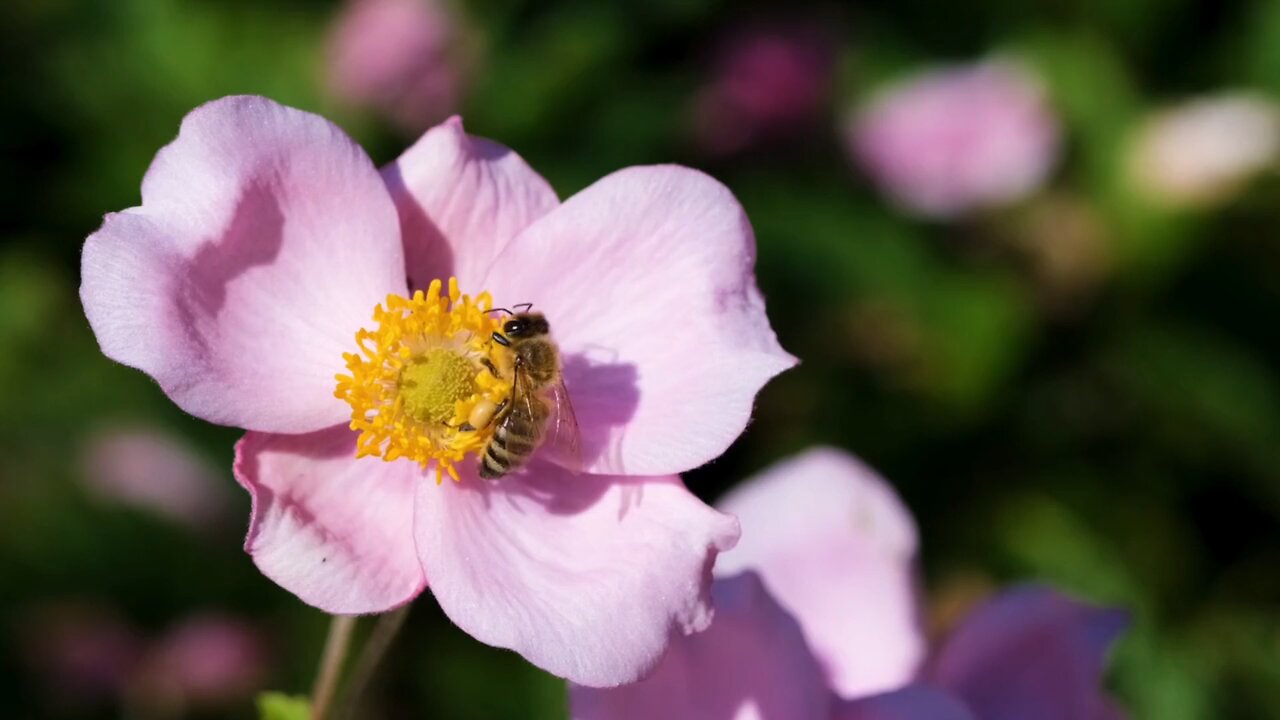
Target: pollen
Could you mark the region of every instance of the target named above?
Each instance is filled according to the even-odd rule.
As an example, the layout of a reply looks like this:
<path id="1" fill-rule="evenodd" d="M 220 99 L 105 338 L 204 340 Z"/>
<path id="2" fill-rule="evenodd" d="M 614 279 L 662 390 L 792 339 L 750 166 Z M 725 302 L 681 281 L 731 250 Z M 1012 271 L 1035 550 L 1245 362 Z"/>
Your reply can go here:
<path id="1" fill-rule="evenodd" d="M 468 455 L 482 453 L 495 428 L 472 428 L 466 424 L 473 408 L 480 402 L 499 404 L 511 394 L 510 383 L 494 376 L 489 368 L 493 334 L 501 322 L 491 316 L 492 299 L 487 291 L 473 298 L 460 292 L 455 278 L 448 281 L 448 295 L 442 295 L 443 283 L 434 279 L 425 293 L 419 289 L 409 298 L 391 294 L 372 313 L 373 329 L 360 329 L 354 337 L 358 352 L 344 353 L 348 374 L 337 374 L 335 396 L 351 405 L 351 429 L 358 432 L 357 457 L 376 456 L 388 462 L 403 459 L 419 463 L 424 469 L 435 468 L 438 483 L 446 475 L 458 481 L 455 465 Z"/>

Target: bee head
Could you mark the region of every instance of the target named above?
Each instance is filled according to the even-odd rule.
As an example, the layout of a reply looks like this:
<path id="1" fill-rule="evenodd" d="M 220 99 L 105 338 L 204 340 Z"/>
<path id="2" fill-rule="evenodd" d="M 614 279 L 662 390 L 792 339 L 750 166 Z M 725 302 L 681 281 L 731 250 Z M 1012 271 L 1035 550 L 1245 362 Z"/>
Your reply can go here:
<path id="1" fill-rule="evenodd" d="M 503 324 L 503 333 L 509 338 L 515 339 L 532 337 L 549 334 L 549 324 L 541 313 L 521 313 L 515 315 Z"/>

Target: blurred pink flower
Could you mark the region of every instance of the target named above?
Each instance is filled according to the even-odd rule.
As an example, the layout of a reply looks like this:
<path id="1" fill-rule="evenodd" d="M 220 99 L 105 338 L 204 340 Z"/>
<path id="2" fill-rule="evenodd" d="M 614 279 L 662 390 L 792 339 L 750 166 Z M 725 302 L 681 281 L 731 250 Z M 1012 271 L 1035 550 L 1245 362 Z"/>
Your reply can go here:
<path id="1" fill-rule="evenodd" d="M 159 152 L 142 184 L 143 206 L 110 215 L 84 245 L 81 295 L 87 316 L 106 355 L 150 374 L 180 407 L 205 420 L 250 429 L 236 449 L 235 474 L 254 502 L 246 548 L 263 573 L 316 607 L 334 613 L 378 613 L 408 602 L 429 584 L 442 609 L 463 629 L 486 643 L 515 650 L 544 669 L 588 685 L 633 681 L 654 665 L 674 635 L 702 630 L 710 622 L 709 570 L 717 553 L 736 543 L 737 522 L 697 501 L 676 474 L 715 458 L 743 431 L 759 387 L 796 361 L 777 344 L 753 277 L 754 238 L 743 210 L 725 187 L 699 172 L 671 165 L 619 170 L 561 204 L 547 183 L 509 149 L 465 134 L 457 118 L 436 127 L 379 174 L 363 151 L 338 128 L 319 117 L 254 97 L 232 97 L 208 103 L 186 116 L 177 140 Z M 560 453 L 539 452 L 526 470 L 493 483 L 478 478 L 475 438 L 447 418 L 496 382 L 472 354 L 498 323 L 458 288 L 488 288 L 501 306 L 531 301 L 550 320 L 582 435 L 582 474 L 566 469 Z M 421 369 L 437 354 L 446 368 L 464 367 L 463 380 L 426 377 L 409 384 L 377 374 L 387 367 Z M 401 364 L 361 365 L 375 346 Z M 375 334 L 362 330 L 376 305 L 383 326 Z M 458 477 L 437 487 L 425 467 Z M 421 402 L 434 415 L 410 415 L 405 402 Z M 387 459 L 357 459 L 358 449 Z M 406 301 L 410 286 L 429 289 Z"/>
<path id="2" fill-rule="evenodd" d="M 1100 690 L 1105 652 L 1128 622 L 1124 613 L 1083 604 L 1046 588 L 1029 586 L 1009 590 L 972 611 L 943 643 L 929 651 L 918 620 L 914 588 L 916 535 L 915 523 L 889 486 L 859 461 L 839 451 L 819 449 L 780 464 L 726 496 L 721 508 L 738 514 L 743 529 L 742 544 L 722 556 L 715 572 L 716 620 L 707 631 L 678 641 L 651 676 L 636 684 L 609 690 L 571 686 L 572 715 L 579 720 L 650 718 L 717 720 L 813 719 L 820 720 L 1095 720 L 1123 717 Z"/>
<path id="3" fill-rule="evenodd" d="M 408 131 L 420 131 L 454 113 L 458 108 L 471 61 L 464 30 L 446 0 L 350 0 L 335 22 L 329 43 L 328 80 L 333 93 L 345 102 L 379 110 Z"/>
<path id="4" fill-rule="evenodd" d="M 141 657 L 145 644 L 138 632 L 122 618 L 107 608 L 89 603 L 62 602 L 45 605 L 26 614 L 16 628 L 23 655 L 49 686 L 50 693 L 61 702 L 72 704 L 110 703 L 117 698 Z"/>
<path id="5" fill-rule="evenodd" d="M 1276 168 L 1280 158 L 1280 105 L 1262 95 L 1239 92 L 1206 97 L 1189 101 L 1155 114 L 1143 123 L 1135 137 L 1129 157 L 1131 179 L 1139 191 L 1151 198 L 1173 206 L 1205 206 L 1229 197 L 1249 180 L 1268 168 Z"/>
<path id="6" fill-rule="evenodd" d="M 855 155 L 882 190 L 909 212 L 935 218 L 948 218 L 976 209 L 1011 203 L 1033 192 L 1045 181 L 1056 160 L 1059 146 L 1059 128 L 1038 81 L 1028 69 L 1008 61 L 991 61 L 975 65 L 945 68 L 924 73 L 883 89 L 854 115 L 848 138 Z"/>
<path id="7" fill-rule="evenodd" d="M 240 620 L 218 615 L 196 615 L 188 618 L 152 645 L 132 684 L 137 701 L 152 705 L 184 706 L 193 705 L 216 705 L 243 699 L 254 693 L 265 678 L 267 667 L 265 643 L 254 628 Z"/>
<path id="8" fill-rule="evenodd" d="M 769 137 L 802 131 L 819 125 L 821 112 L 828 99 L 832 79 L 834 56 L 832 45 L 819 27 L 784 27 L 775 25 L 738 31 L 727 39 L 717 54 L 710 82 L 700 90 L 695 100 L 694 115 L 695 139 L 705 151 L 715 154 L 731 154 Z"/>
<path id="9" fill-rule="evenodd" d="M 176 439 L 160 432 L 148 429 L 106 430 L 90 438 L 83 455 L 84 476 L 89 491 L 101 499 L 143 508 L 188 527 L 206 528 L 220 520 L 228 509 L 228 499 L 220 490 L 220 477 L 205 461 Z"/>

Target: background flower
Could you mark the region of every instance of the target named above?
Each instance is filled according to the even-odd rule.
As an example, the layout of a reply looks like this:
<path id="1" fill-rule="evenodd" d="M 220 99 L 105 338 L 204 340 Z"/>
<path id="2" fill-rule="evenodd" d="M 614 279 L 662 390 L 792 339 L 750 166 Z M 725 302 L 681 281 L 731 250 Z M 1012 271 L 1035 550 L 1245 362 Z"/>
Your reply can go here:
<path id="1" fill-rule="evenodd" d="M 1143 123 L 1130 150 L 1132 181 L 1140 192 L 1166 204 L 1200 206 L 1224 199 L 1261 171 L 1275 167 L 1280 157 L 1280 106 L 1266 96 L 1243 93 L 1235 93 L 1195 99 L 1157 113 Z"/>
<path id="2" fill-rule="evenodd" d="M 195 529 L 208 529 L 224 521 L 231 506 L 223 480 L 207 461 L 175 438 L 153 429 L 102 431 L 91 440 L 84 450 L 83 464 L 85 481 L 90 492 L 105 501 L 135 506 Z"/>
<path id="3" fill-rule="evenodd" d="M 1125 612 L 1086 605 L 1046 587 L 1026 586 L 1009 590 L 973 609 L 933 650 L 914 617 L 915 529 L 913 520 L 889 485 L 854 458 L 835 450 L 817 449 L 781 463 L 739 487 L 719 504 L 740 517 L 745 540 L 718 561 L 715 591 L 721 608 L 709 631 L 679 641 L 650 678 L 618 689 L 569 688 L 575 719 L 660 717 L 746 720 L 771 717 L 924 720 L 1027 720 L 1088 720 L 1123 716 L 1102 693 L 1102 678 L 1107 650 L 1129 623 Z"/>
<path id="4" fill-rule="evenodd" d="M 855 115 L 850 127 L 850 144 L 857 158 L 885 193 L 907 210 L 928 217 L 947 218 L 975 209 L 1008 204 L 1025 196 L 1043 184 L 1057 157 L 1059 141 L 1058 123 L 1048 106 L 1042 86 L 1027 68 L 1009 60 L 996 60 L 974 65 L 936 69 L 906 79 L 881 90 Z"/>
<path id="5" fill-rule="evenodd" d="M 406 131 L 419 132 L 458 111 L 469 76 L 473 71 L 475 48 L 467 30 L 448 0 L 350 0 L 334 22 L 328 48 L 328 82 L 332 92 L 345 103 L 367 107 L 382 113 Z"/>

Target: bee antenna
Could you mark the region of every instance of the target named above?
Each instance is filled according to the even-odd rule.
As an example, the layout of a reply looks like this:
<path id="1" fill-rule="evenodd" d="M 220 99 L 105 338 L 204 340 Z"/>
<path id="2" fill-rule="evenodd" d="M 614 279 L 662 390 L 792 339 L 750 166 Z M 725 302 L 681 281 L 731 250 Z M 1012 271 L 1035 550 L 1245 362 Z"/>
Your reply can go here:
<path id="1" fill-rule="evenodd" d="M 483 312 L 486 314 L 493 312 L 501 312 L 511 315 L 515 314 L 510 310 L 506 308 L 500 307 L 495 307 Z"/>
<path id="2" fill-rule="evenodd" d="M 532 307 L 534 303 L 528 302 L 515 305 L 512 307 L 519 308 L 524 308 L 523 312 L 528 312 Z"/>

